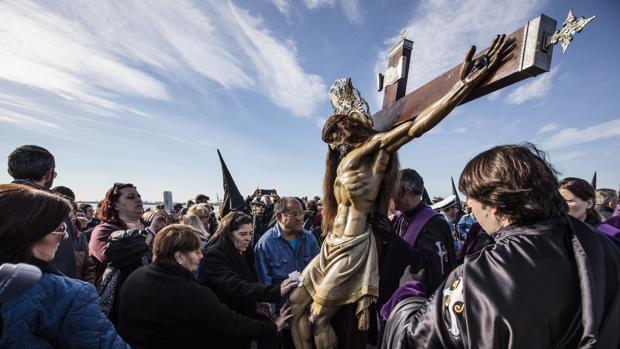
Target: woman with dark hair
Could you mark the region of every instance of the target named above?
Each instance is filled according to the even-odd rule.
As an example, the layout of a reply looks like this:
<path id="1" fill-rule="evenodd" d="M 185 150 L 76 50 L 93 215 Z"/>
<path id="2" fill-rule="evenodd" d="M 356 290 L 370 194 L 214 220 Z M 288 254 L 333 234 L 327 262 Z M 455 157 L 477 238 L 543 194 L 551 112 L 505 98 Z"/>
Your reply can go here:
<path id="1" fill-rule="evenodd" d="M 89 283 L 65 277 L 50 265 L 62 240 L 68 238 L 65 223 L 71 212 L 70 203 L 59 196 L 23 185 L 15 184 L 0 185 L 0 263 L 29 263 L 41 269 L 43 275 L 33 288 L 3 304 L 1 309 L 4 328 L 0 344 L 0 348 L 124 348 L 128 347 L 116 333 L 114 328 L 97 307 L 97 297 L 94 287 Z"/>
<path id="2" fill-rule="evenodd" d="M 591 184 L 581 178 L 568 177 L 560 181 L 559 186 L 559 192 L 566 201 L 568 205 L 570 215 L 592 226 L 601 232 L 615 238 L 620 238 L 620 229 L 614 227 L 606 223 L 602 222 L 602 218 L 595 208 L 596 197 L 596 193 Z"/>
<path id="3" fill-rule="evenodd" d="M 210 288 L 198 284 L 191 274 L 197 269 L 202 257 L 199 232 L 187 225 L 173 224 L 161 230 L 155 238 L 153 249 L 153 263 L 140 268 L 130 275 L 122 288 L 121 297 L 119 331 L 134 348 L 201 348 L 205 347 L 220 348 L 233 348 L 236 342 L 264 338 L 274 338 L 290 316 L 290 311 L 281 312 L 275 323 L 255 320 L 232 311 L 220 302 Z"/>
<path id="4" fill-rule="evenodd" d="M 99 208 L 99 214 L 103 223 L 97 226 L 93 232 L 89 244 L 90 254 L 99 262 L 96 283 L 100 297 L 100 307 L 115 325 L 118 321 L 118 307 L 119 301 L 117 296 L 123 283 L 130 273 L 141 266 L 150 263 L 152 242 L 155 234 L 166 224 L 166 215 L 162 212 L 155 215 L 149 226 L 140 219 L 144 211 L 141 197 L 134 185 L 117 183 L 108 190 Z"/>
<path id="5" fill-rule="evenodd" d="M 620 281 L 620 245 L 602 234 L 595 233 L 591 227 L 567 215 L 568 207 L 557 189 L 556 171 L 545 161 L 545 154 L 531 144 L 497 146 L 478 155 L 469 161 L 461 175 L 459 189 L 468 196 L 468 203 L 482 228 L 495 241 L 479 251 L 466 256 L 463 263 L 453 271 L 430 299 L 414 280 L 403 284 L 381 311 L 385 318 L 389 317 L 383 339 L 383 348 L 459 348 L 463 347 L 490 348 L 618 348 L 620 342 L 620 295 L 616 287 Z"/>
<path id="6" fill-rule="evenodd" d="M 162 221 L 153 220 L 156 226 L 147 226 L 141 218 L 144 212 L 143 203 L 136 187 L 132 184 L 115 183 L 106 193 L 98 208 L 98 214 L 102 221 L 102 224 L 98 225 L 92 233 L 89 245 L 90 254 L 100 263 L 105 265 L 107 261 L 105 254 L 110 234 L 115 231 L 121 230 L 136 229 L 140 230 L 151 228 L 154 234 Z"/>
<path id="7" fill-rule="evenodd" d="M 245 213 L 234 211 L 226 215 L 222 220 L 215 234 L 211 237 L 205 257 L 200 268 L 199 283 L 207 286 L 214 291 L 220 301 L 236 312 L 245 316 L 256 319 L 265 319 L 270 316 L 270 308 L 268 304 L 258 302 L 278 303 L 297 282 L 288 278 L 280 284 L 270 285 L 259 284 L 253 262 L 252 243 L 253 230 L 251 217 Z M 251 344 L 247 337 L 236 339 L 232 338 L 226 347 L 231 348 L 249 348 Z"/>

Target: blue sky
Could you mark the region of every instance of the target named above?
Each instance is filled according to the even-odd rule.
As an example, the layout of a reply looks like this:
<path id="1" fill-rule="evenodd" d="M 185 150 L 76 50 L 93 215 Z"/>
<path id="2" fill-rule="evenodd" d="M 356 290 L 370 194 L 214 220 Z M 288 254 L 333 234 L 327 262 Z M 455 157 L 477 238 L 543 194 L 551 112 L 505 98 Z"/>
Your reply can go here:
<path id="1" fill-rule="evenodd" d="M 56 157 L 58 177 L 55 184 L 72 187 L 80 200 L 98 200 L 113 182 L 133 182 L 146 200 L 160 200 L 164 190 L 172 190 L 176 202 L 186 200 L 198 193 L 223 195 L 221 172 L 215 149 L 219 148 L 241 192 L 247 194 L 259 185 L 287 195 L 320 195 L 326 147 L 320 140 L 321 125 L 331 112 L 326 90 L 336 78 L 350 77 L 376 112 L 382 97 L 374 88 L 375 73 L 385 70 L 387 53 L 404 27 L 414 44 L 408 91 L 412 90 L 460 62 L 470 44 L 486 47 L 495 34 L 512 32 L 543 12 L 561 24 L 571 6 L 577 16 L 598 16 L 574 41 L 564 56 L 556 47 L 551 71 L 460 107 L 429 133 L 400 149 L 401 166 L 414 168 L 421 173 L 432 196 L 450 193 L 450 176 L 457 178 L 466 162 L 477 153 L 497 144 L 531 141 L 545 149 L 562 175 L 590 179 L 596 169 L 599 187 L 620 188 L 620 116 L 617 105 L 620 88 L 620 4 L 616 1 L 469 0 L 395 1 L 325 0 L 183 1 L 70 1 L 44 2 L 0 1 L 0 153 L 5 157 L 20 144 L 36 144 L 48 148 Z M 0 181 L 9 182 L 5 160 L 0 166 Z"/>

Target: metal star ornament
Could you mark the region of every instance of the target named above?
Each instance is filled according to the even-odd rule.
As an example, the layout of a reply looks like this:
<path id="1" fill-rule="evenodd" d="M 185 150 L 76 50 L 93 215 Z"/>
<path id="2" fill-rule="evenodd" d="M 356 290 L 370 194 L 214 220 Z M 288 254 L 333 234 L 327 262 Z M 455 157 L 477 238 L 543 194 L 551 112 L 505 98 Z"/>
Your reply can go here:
<path id="1" fill-rule="evenodd" d="M 581 32 L 586 25 L 597 16 L 592 16 L 588 18 L 582 16 L 577 19 L 574 15 L 571 8 L 561 30 L 556 30 L 556 31 L 551 38 L 547 47 L 558 43 L 559 42 L 563 50 L 563 54 L 566 51 L 575 34 Z"/>

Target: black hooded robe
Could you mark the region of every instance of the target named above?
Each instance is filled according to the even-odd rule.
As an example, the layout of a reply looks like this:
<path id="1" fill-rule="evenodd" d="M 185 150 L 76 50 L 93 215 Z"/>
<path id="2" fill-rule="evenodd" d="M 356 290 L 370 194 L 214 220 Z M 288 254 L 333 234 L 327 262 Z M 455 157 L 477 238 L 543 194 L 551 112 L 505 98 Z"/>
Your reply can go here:
<path id="1" fill-rule="evenodd" d="M 383 348 L 619 348 L 620 342 L 620 245 L 570 216 L 523 227 L 508 227 L 494 234 L 495 243 L 485 247 L 480 251 L 467 256 L 463 265 L 454 270 L 430 299 L 415 297 L 404 298 L 393 309 L 387 324 L 383 341 Z"/>

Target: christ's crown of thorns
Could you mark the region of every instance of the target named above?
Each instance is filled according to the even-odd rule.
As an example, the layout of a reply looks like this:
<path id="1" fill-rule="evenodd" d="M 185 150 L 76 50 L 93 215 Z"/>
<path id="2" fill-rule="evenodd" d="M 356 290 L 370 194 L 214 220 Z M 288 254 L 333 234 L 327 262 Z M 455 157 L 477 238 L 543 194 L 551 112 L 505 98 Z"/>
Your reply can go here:
<path id="1" fill-rule="evenodd" d="M 341 114 L 356 119 L 368 127 L 373 127 L 373 122 L 370 113 L 368 104 L 357 89 L 353 87 L 352 83 L 350 78 L 335 80 L 330 88 L 329 95 L 334 114 Z"/>

